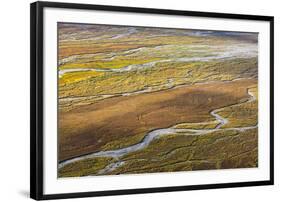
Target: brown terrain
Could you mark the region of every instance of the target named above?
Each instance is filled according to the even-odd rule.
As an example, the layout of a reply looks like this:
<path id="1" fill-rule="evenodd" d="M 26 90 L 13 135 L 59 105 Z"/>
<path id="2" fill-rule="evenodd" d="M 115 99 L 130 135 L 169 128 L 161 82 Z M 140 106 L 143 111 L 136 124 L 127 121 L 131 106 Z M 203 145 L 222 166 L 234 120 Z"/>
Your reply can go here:
<path id="1" fill-rule="evenodd" d="M 60 112 L 59 117 L 59 139 L 60 145 L 59 150 L 59 161 L 61 161 L 89 153 L 103 150 L 102 148 L 109 142 L 116 141 L 126 137 L 128 140 L 133 136 L 139 134 L 145 134 L 150 131 L 159 128 L 166 128 L 181 123 L 190 123 L 214 120 L 214 117 L 209 114 L 212 110 L 235 104 L 241 102 L 249 97 L 247 90 L 249 87 L 256 83 L 256 79 L 242 79 L 240 80 L 225 82 L 212 82 L 204 84 L 197 84 L 190 86 L 183 86 L 171 89 L 131 96 L 123 96 L 102 100 L 94 104 L 80 107 L 67 112 Z"/>

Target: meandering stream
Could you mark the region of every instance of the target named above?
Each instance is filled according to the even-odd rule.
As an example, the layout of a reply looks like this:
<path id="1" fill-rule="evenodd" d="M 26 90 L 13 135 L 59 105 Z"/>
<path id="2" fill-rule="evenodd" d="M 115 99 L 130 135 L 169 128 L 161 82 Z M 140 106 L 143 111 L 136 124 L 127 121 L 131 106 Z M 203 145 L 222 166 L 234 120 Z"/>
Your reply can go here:
<path id="1" fill-rule="evenodd" d="M 248 45 L 246 46 L 242 44 L 234 44 L 236 45 L 231 45 L 224 48 L 224 51 L 217 51 L 213 52 L 213 55 L 206 56 L 200 57 L 180 57 L 168 59 L 163 59 L 155 61 L 145 63 L 141 64 L 134 64 L 130 65 L 120 68 L 98 68 L 94 67 L 82 68 L 76 67 L 78 68 L 65 69 L 59 70 L 59 77 L 61 77 L 66 73 L 76 72 L 81 71 L 89 71 L 112 72 L 119 72 L 119 73 L 137 70 L 149 68 L 155 67 L 154 66 L 159 63 L 172 62 L 197 62 L 195 61 L 207 62 L 213 60 L 227 60 L 237 58 L 247 58 L 256 57 L 258 53 L 256 45 Z M 66 58 L 62 60 L 61 60 L 60 64 L 66 62 L 75 60 L 75 56 L 70 56 L 68 60 Z M 144 47 L 143 48 L 139 48 L 131 50 L 134 54 L 134 51 L 138 52 L 143 51 Z M 158 48 L 166 45 L 161 45 L 163 46 L 157 46 L 154 48 Z M 112 59 L 115 57 L 114 54 L 113 55 Z M 129 53 L 130 49 L 129 51 L 125 52 Z"/>
<path id="2" fill-rule="evenodd" d="M 243 105 L 241 104 L 252 102 L 256 100 L 256 98 L 253 93 L 251 93 L 248 88 L 247 94 L 251 97 L 244 102 L 239 103 L 213 110 L 210 113 L 215 119 L 218 123 L 214 129 L 181 129 L 174 127 L 158 129 L 151 131 L 143 138 L 141 142 L 124 148 L 114 150 L 94 152 L 95 153 L 88 154 L 78 157 L 63 161 L 57 167 L 61 168 L 71 163 L 90 158 L 99 157 L 111 157 L 117 159 L 127 154 L 143 149 L 149 145 L 153 140 L 162 136 L 172 134 L 176 134 L 178 133 L 188 135 L 202 135 L 222 130 L 234 130 L 243 131 L 251 129 L 257 128 L 257 125 L 253 126 L 242 127 L 232 128 L 228 128 L 222 129 L 222 126 L 226 125 L 229 121 L 228 119 L 219 115 L 218 112 L 219 112 L 228 107 Z M 118 161 L 110 164 L 103 169 L 98 172 L 98 174 L 103 174 L 112 171 L 118 167 L 124 164 L 124 161 Z M 197 124 L 199 123 L 194 123 Z"/>

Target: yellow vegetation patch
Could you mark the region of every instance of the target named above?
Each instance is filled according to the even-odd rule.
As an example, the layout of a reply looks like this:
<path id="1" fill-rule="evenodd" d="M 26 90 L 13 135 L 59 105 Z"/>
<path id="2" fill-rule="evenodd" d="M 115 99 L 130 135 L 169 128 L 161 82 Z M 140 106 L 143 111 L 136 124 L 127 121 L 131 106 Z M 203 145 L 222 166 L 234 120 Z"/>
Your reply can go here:
<path id="1" fill-rule="evenodd" d="M 174 128 L 179 129 L 212 129 L 216 127 L 219 123 L 218 121 L 208 121 L 210 122 L 189 123 L 182 123 L 175 126 Z"/>
<path id="2" fill-rule="evenodd" d="M 136 64 L 142 64 L 158 60 L 158 58 L 153 58 L 155 59 L 139 60 L 138 59 L 124 60 L 120 59 L 116 60 L 100 60 L 84 63 L 68 63 L 60 66 L 59 69 L 63 69 L 80 68 L 100 68 L 115 69 L 120 68 L 131 65 Z"/>
<path id="3" fill-rule="evenodd" d="M 63 74 L 63 76 L 59 78 L 59 84 L 60 86 L 68 84 L 73 84 L 73 83 L 77 82 L 91 78 L 101 76 L 105 74 L 103 72 L 91 71 L 82 71 L 80 72 L 71 72 Z"/>

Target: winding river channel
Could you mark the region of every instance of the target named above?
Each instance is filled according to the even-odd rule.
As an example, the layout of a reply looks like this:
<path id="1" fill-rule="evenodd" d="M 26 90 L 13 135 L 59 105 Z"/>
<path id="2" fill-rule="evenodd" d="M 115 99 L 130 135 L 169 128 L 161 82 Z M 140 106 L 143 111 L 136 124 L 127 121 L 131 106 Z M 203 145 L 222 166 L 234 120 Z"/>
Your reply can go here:
<path id="1" fill-rule="evenodd" d="M 253 126 L 244 127 L 230 128 L 221 128 L 225 125 L 230 121 L 226 118 L 221 116 L 217 113 L 227 108 L 233 106 L 238 106 L 247 103 L 252 102 L 256 100 L 256 98 L 253 93 L 251 93 L 248 88 L 247 92 L 250 97 L 246 101 L 228 106 L 221 108 L 213 110 L 210 113 L 215 119 L 217 123 L 216 127 L 212 129 L 180 129 L 175 127 L 175 126 L 167 128 L 157 129 L 153 130 L 146 134 L 142 141 L 138 143 L 124 148 L 113 150 L 96 152 L 73 158 L 68 160 L 63 161 L 59 163 L 58 167 L 61 168 L 68 164 L 87 159 L 97 157 L 111 157 L 117 159 L 117 161 L 108 165 L 103 169 L 98 172 L 98 174 L 104 174 L 111 171 L 121 166 L 126 162 L 118 160 L 121 157 L 125 155 L 136 151 L 141 150 L 148 146 L 153 140 L 162 136 L 171 134 L 192 135 L 203 135 L 214 132 L 222 130 L 236 130 L 241 132 L 247 130 L 257 128 L 257 125 Z M 193 124 L 198 124 L 197 122 Z"/>
<path id="2" fill-rule="evenodd" d="M 237 58 L 249 58 L 257 56 L 257 46 L 252 44 L 247 44 L 247 47 L 243 44 L 234 44 L 236 45 L 231 45 L 223 47 L 223 51 L 214 51 L 212 55 L 205 56 L 201 57 L 178 57 L 170 59 L 163 59 L 155 61 L 145 63 L 141 64 L 134 64 L 126 66 L 119 68 L 98 68 L 94 67 L 82 68 L 76 67 L 78 68 L 63 69 L 59 70 L 59 77 L 62 77 L 64 74 L 74 72 L 88 71 L 107 72 L 115 72 L 119 73 L 137 70 L 151 68 L 155 66 L 159 63 L 172 62 L 194 62 L 198 61 L 205 62 L 212 60 L 225 60 Z M 71 56 L 68 58 L 66 58 L 59 61 L 59 64 L 63 64 L 69 62 L 73 62 L 81 56 Z M 142 47 L 144 48 L 139 48 L 126 51 L 122 54 L 140 53 L 146 48 Z M 160 46 L 155 46 L 154 49 L 160 49 L 170 45 L 162 45 Z M 110 60 L 114 59 L 115 55 L 114 53 L 110 53 L 113 56 L 105 60 Z M 98 54 L 90 54 L 87 58 L 93 56 Z M 196 52 L 202 52 L 200 50 L 196 50 Z"/>

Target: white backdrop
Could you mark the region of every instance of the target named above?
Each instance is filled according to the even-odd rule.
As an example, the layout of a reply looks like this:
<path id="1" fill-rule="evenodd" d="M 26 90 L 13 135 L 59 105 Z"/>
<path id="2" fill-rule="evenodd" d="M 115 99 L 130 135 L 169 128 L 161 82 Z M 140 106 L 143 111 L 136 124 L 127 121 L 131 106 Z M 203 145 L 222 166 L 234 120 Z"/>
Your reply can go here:
<path id="1" fill-rule="evenodd" d="M 1 155 L 0 178 L 0 201 L 27 201 L 29 192 L 29 3 L 32 1 L 26 0 L 15 0 L 11 1 L 3 1 L 1 5 L 1 29 L 0 33 L 1 71 L 0 85 L 1 95 L 0 103 L 1 121 L 1 134 L 0 149 Z M 277 87 L 281 85 L 281 70 L 277 67 L 281 65 L 281 61 L 276 54 L 275 65 L 275 121 L 276 125 L 275 130 L 275 145 L 276 167 L 275 186 L 210 190 L 139 195 L 107 197 L 95 198 L 94 200 L 103 202 L 116 201 L 114 202 L 139 201 L 170 201 L 174 200 L 185 201 L 215 201 L 244 201 L 248 200 L 255 201 L 277 201 L 281 194 L 281 188 L 280 184 L 281 180 L 280 172 L 281 168 L 281 160 L 279 156 L 281 152 L 280 141 L 281 124 L 278 124 L 278 120 L 281 120 L 281 107 L 276 105 L 281 102 L 281 95 Z M 281 42 L 279 37 L 281 34 L 281 18 L 280 7 L 277 0 L 273 1 L 268 0 L 264 1 L 257 0 L 253 1 L 237 0 L 223 1 L 225 0 L 214 0 L 210 1 L 206 0 L 187 1 L 179 0 L 168 1 L 158 0 L 136 0 L 132 1 L 126 0 L 87 0 L 79 1 L 72 0 L 72 2 L 83 3 L 101 4 L 127 6 L 146 7 L 190 10 L 203 11 L 271 15 L 275 15 L 275 53 L 281 52 Z M 76 201 L 90 201 L 94 199 L 89 198 L 87 199 L 76 199 Z M 67 201 L 73 201 L 73 199 Z"/>

